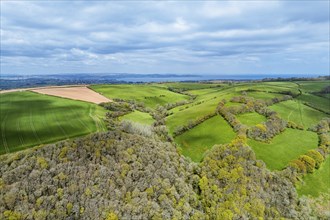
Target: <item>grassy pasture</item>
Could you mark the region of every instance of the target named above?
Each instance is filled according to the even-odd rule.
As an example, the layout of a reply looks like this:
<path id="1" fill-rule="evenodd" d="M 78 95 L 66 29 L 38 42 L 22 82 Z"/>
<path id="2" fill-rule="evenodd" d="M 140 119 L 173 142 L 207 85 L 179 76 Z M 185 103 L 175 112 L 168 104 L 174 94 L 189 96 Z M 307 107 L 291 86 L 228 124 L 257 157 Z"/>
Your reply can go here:
<path id="1" fill-rule="evenodd" d="M 269 169 L 274 170 L 280 170 L 286 166 L 290 161 L 297 158 L 301 155 L 306 153 L 308 150 L 317 148 L 318 142 L 318 138 L 316 133 L 312 132 L 293 129 L 286 129 L 286 130 L 272 139 L 271 143 L 265 143 L 252 140 L 248 141 L 249 146 L 251 146 L 255 153 L 258 159 L 260 159 L 264 161 Z"/>
<path id="2" fill-rule="evenodd" d="M 277 97 L 281 97 L 284 95 L 275 93 L 258 92 L 247 92 L 247 95 L 250 97 L 254 97 L 252 98 L 264 100 L 275 98 Z"/>
<path id="3" fill-rule="evenodd" d="M 297 82 L 302 90 L 306 92 L 317 92 L 321 90 L 325 87 L 330 85 L 330 80 L 326 80 L 322 81 L 301 81 Z"/>
<path id="4" fill-rule="evenodd" d="M 175 114 L 171 115 L 166 118 L 166 124 L 171 134 L 174 132 L 175 128 L 181 125 L 185 125 L 191 120 L 195 120 L 203 116 L 214 112 L 219 101 L 215 100 L 210 100 L 212 101 L 205 102 L 201 104 L 190 107 L 181 111 L 177 111 Z"/>
<path id="5" fill-rule="evenodd" d="M 311 174 L 307 174 L 304 178 L 304 184 L 300 185 L 297 190 L 300 195 L 310 195 L 314 197 L 316 197 L 320 195 L 320 193 L 324 192 L 328 192 L 330 189 L 330 156 L 328 156 L 319 169 L 314 171 L 315 172 Z"/>
<path id="6" fill-rule="evenodd" d="M 329 116 L 319 111 L 309 107 L 301 103 L 300 101 L 288 100 L 289 101 L 282 102 L 269 107 L 271 109 L 279 113 L 280 115 L 284 120 L 291 121 L 295 122 L 296 124 L 303 125 L 305 129 L 306 128 L 310 127 L 316 124 L 322 119 Z"/>
<path id="7" fill-rule="evenodd" d="M 295 88 L 295 89 L 299 86 L 296 83 L 292 82 L 264 82 L 261 84 L 267 85 L 280 87 L 285 88 Z"/>
<path id="8" fill-rule="evenodd" d="M 312 94 L 306 93 L 304 93 L 300 96 L 296 98 L 299 100 L 306 102 L 315 107 L 318 109 L 322 110 L 329 113 L 330 115 L 330 96 L 329 98 L 317 96 Z M 326 94 L 329 95 L 330 95 L 330 94 Z"/>
<path id="9" fill-rule="evenodd" d="M 134 111 L 134 112 L 127 114 L 121 117 L 121 120 L 129 120 L 135 122 L 137 122 L 143 124 L 151 125 L 154 121 L 154 120 L 150 114 L 143 112 L 138 111 Z"/>
<path id="10" fill-rule="evenodd" d="M 102 119 L 105 115 L 105 111 L 103 108 L 91 103 L 83 102 L 28 92 L 15 92 L 0 95 L 0 119 L 1 125 L 0 148 L 0 153 L 11 152 L 37 145 L 47 143 L 78 136 L 97 131 L 102 131 L 106 129 Z"/>
<path id="11" fill-rule="evenodd" d="M 139 102 L 143 102 L 148 107 L 154 108 L 158 105 L 164 105 L 168 103 L 174 103 L 178 101 L 187 100 L 189 99 L 189 96 L 184 95 L 172 92 L 160 86 L 150 85 L 145 84 L 141 85 L 131 84 L 127 84 L 123 85 L 95 85 L 91 86 L 92 89 L 107 97 L 111 99 L 118 98 L 126 100 L 135 100 Z"/>
<path id="12" fill-rule="evenodd" d="M 253 126 L 259 123 L 263 122 L 267 120 L 266 117 L 255 112 L 251 112 L 253 113 L 248 113 L 240 114 L 236 116 L 241 123 L 246 125 L 249 126 Z"/>
<path id="13" fill-rule="evenodd" d="M 292 93 L 299 94 L 298 85 L 292 83 L 292 85 L 290 84 L 284 84 L 281 82 L 276 82 L 268 83 L 264 82 L 266 83 L 245 83 L 235 87 L 236 89 L 236 91 L 240 91 L 250 89 L 257 90 L 261 92 L 273 92 L 277 93 L 291 91 Z"/>
<path id="14" fill-rule="evenodd" d="M 199 125 L 190 130 L 175 138 L 176 143 L 178 143 L 182 150 L 183 155 L 189 157 L 196 162 L 200 162 L 206 150 L 210 149 L 213 145 L 217 144 L 221 144 L 228 143 L 235 137 L 235 133 L 232 129 L 222 117 L 218 116 L 215 116 L 205 121 Z"/>
<path id="15" fill-rule="evenodd" d="M 187 91 L 190 90 L 197 90 L 210 88 L 224 86 L 224 84 L 222 85 L 223 84 L 206 83 L 190 83 L 183 82 L 179 83 L 169 83 L 159 84 L 166 86 L 168 88 L 182 89 Z"/>

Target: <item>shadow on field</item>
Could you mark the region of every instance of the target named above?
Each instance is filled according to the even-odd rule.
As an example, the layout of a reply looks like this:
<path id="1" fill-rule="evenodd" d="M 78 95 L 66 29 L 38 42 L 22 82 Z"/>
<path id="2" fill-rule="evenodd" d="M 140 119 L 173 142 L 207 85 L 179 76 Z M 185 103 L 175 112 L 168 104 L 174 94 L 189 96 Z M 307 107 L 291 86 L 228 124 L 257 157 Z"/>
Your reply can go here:
<path id="1" fill-rule="evenodd" d="M 10 148 L 10 151 L 15 151 L 40 144 L 48 143 L 64 139 L 89 133 L 93 130 L 89 125 L 88 121 L 84 120 L 89 118 L 89 104 L 76 104 L 65 101 L 61 102 L 56 100 L 46 100 L 28 97 L 24 97 L 25 99 L 6 101 L 1 102 L 1 126 L 5 119 L 4 128 L 2 126 L 4 136 L 0 135 L 0 154 L 5 153 L 5 144 Z M 5 135 L 5 143 L 3 139 Z M 92 123 L 94 124 L 94 122 L 91 118 Z"/>

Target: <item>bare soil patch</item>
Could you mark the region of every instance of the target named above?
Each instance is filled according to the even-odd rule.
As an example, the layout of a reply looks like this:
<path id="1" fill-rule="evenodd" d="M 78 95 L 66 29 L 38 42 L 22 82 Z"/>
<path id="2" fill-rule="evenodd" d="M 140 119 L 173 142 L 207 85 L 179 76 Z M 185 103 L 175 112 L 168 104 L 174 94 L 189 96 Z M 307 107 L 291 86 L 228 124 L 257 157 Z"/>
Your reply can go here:
<path id="1" fill-rule="evenodd" d="M 55 96 L 67 98 L 71 99 L 84 101 L 98 104 L 104 102 L 111 102 L 111 100 L 92 90 L 84 86 L 80 87 L 56 87 L 50 88 L 44 87 L 46 88 L 31 89 L 30 91 L 36 92 L 42 94 L 50 95 Z"/>

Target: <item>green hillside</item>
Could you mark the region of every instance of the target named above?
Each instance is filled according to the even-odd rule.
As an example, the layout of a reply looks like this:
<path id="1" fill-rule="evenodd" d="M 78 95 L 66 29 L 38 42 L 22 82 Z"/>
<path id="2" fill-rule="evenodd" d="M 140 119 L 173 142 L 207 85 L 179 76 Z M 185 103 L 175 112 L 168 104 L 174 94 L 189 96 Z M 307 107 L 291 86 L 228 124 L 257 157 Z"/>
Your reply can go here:
<path id="1" fill-rule="evenodd" d="M 1 129 L 0 144 L 0 153 L 12 152 L 32 146 L 43 144 L 65 139 L 83 135 L 93 132 L 106 130 L 102 118 L 105 118 L 105 110 L 99 106 L 89 103 L 60 98 L 28 92 L 15 92 L 15 93 L 0 94 Z"/>

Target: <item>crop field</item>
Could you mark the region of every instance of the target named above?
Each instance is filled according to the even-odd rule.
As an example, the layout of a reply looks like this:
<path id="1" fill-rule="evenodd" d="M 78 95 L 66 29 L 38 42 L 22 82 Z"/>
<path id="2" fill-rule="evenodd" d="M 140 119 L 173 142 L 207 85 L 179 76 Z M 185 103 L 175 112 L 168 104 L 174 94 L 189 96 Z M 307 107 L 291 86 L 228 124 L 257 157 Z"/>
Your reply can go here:
<path id="1" fill-rule="evenodd" d="M 316 148 L 318 143 L 318 138 L 316 133 L 312 132 L 293 129 L 286 129 L 286 130 L 272 139 L 271 143 L 265 143 L 252 140 L 249 140 L 248 143 L 252 148 L 256 154 L 257 158 L 263 160 L 266 164 L 269 169 L 274 170 L 280 170 L 286 166 L 291 160 L 296 159 L 301 155 L 305 154 L 308 150 Z"/>
<path id="2" fill-rule="evenodd" d="M 240 114 L 236 116 L 239 121 L 243 124 L 247 125 L 248 126 L 254 126 L 259 123 L 266 121 L 266 117 L 255 112 L 251 112 L 253 113 L 248 113 Z"/>
<path id="3" fill-rule="evenodd" d="M 280 115 L 284 120 L 296 122 L 294 123 L 304 126 L 304 128 L 308 128 L 316 124 L 322 119 L 330 116 L 307 106 L 303 104 L 299 101 L 287 100 L 289 101 L 282 102 L 269 107 L 271 109 L 279 113 Z"/>
<path id="4" fill-rule="evenodd" d="M 134 112 L 127 114 L 121 117 L 121 120 L 129 120 L 135 122 L 137 122 L 143 124 L 151 125 L 154 121 L 154 120 L 150 114 L 143 112 L 138 111 L 134 111 Z"/>
<path id="5" fill-rule="evenodd" d="M 90 103 L 60 98 L 28 92 L 14 92 L 0 95 L 1 128 L 0 145 L 0 153 L 11 152 L 37 145 L 74 137 L 97 131 L 104 131 L 105 127 L 102 119 L 105 114 L 105 110 L 97 105 Z"/>
<path id="6" fill-rule="evenodd" d="M 41 94 L 45 94 L 54 96 L 66 98 L 83 101 L 89 102 L 97 104 L 104 102 L 108 102 L 112 101 L 110 100 L 105 97 L 86 87 L 81 87 L 75 86 L 77 87 L 48 87 L 30 90 Z"/>
<path id="7" fill-rule="evenodd" d="M 183 155 L 190 157 L 193 161 L 197 162 L 201 161 L 206 150 L 210 149 L 213 145 L 217 144 L 221 144 L 228 143 L 235 137 L 235 133 L 232 129 L 223 118 L 217 115 L 207 120 L 185 133 L 176 137 L 175 141 L 181 146 Z"/>
<path id="8" fill-rule="evenodd" d="M 127 100 L 135 100 L 139 102 L 142 102 L 148 107 L 154 108 L 158 105 L 164 105 L 167 103 L 173 103 L 184 100 L 188 100 L 189 96 L 184 95 L 172 92 L 164 88 L 158 86 L 150 85 L 94 85 L 90 87 L 97 92 L 105 96 L 110 99 L 117 98 Z"/>
<path id="9" fill-rule="evenodd" d="M 325 192 L 329 192 L 330 190 L 330 178 L 329 180 L 330 172 L 330 157 L 328 156 L 325 161 L 318 170 L 316 170 L 311 174 L 307 174 L 304 178 L 304 183 L 299 186 L 297 190 L 300 195 L 310 195 L 314 197 L 318 197 L 320 193 Z"/>

